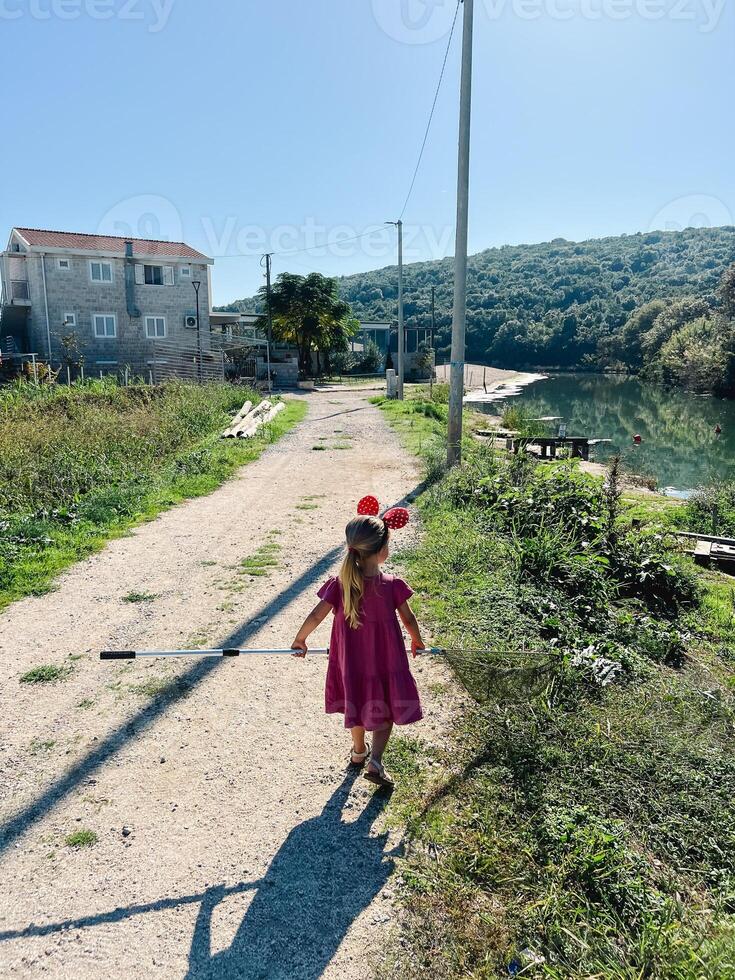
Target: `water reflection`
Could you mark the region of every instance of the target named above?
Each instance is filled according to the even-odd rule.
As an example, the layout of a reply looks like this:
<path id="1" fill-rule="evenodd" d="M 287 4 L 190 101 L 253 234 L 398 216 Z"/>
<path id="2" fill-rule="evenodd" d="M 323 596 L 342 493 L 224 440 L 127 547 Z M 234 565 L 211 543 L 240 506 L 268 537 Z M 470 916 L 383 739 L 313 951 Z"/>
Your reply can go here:
<path id="1" fill-rule="evenodd" d="M 513 399 L 534 417 L 561 416 L 567 424 L 568 434 L 612 439 L 611 443 L 596 447 L 594 459 L 604 463 L 614 452 L 620 452 L 626 469 L 637 474 L 655 478 L 658 487 L 681 493 L 714 480 L 735 479 L 735 402 L 668 390 L 630 378 L 595 375 L 551 375 L 548 380 L 538 382 Z M 489 414 L 500 412 L 498 404 L 481 406 Z M 636 433 L 643 437 L 640 446 L 634 445 L 633 438 Z M 722 430 L 719 435 L 714 432 L 718 423 Z"/>

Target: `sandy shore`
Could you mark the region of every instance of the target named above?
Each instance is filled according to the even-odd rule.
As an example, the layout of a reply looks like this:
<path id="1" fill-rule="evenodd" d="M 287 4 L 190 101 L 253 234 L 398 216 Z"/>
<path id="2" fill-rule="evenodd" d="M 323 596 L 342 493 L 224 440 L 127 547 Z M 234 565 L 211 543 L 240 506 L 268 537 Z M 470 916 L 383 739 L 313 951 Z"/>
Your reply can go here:
<path id="1" fill-rule="evenodd" d="M 513 394 L 517 394 L 519 390 L 545 377 L 541 374 L 508 370 L 469 363 L 465 363 L 464 384 L 467 393 L 465 397 L 466 402 L 498 401 Z M 437 381 L 449 382 L 450 365 L 446 364 L 436 367 Z M 501 395 L 499 389 L 507 389 L 507 395 Z"/>

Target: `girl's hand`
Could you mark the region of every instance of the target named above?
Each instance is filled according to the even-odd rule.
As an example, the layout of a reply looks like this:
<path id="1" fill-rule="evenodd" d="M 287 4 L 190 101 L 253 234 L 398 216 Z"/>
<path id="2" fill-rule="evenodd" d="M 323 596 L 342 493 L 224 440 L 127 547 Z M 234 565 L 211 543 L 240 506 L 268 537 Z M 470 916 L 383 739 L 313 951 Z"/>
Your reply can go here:
<path id="1" fill-rule="evenodd" d="M 291 647 L 291 649 L 295 652 L 291 655 L 298 658 L 305 658 L 307 654 L 308 650 L 306 642 L 302 641 L 295 640 Z"/>
<path id="2" fill-rule="evenodd" d="M 414 659 L 419 655 L 418 651 L 424 650 L 425 648 L 423 641 L 419 638 L 418 640 L 412 638 L 411 645 L 412 656 Z"/>

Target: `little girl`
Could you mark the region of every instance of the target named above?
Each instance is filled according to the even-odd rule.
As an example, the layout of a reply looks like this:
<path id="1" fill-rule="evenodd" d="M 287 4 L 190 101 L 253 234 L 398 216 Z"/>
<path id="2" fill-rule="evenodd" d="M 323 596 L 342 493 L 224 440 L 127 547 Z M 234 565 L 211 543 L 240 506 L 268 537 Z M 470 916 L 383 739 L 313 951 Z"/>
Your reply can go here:
<path id="1" fill-rule="evenodd" d="M 381 787 L 392 788 L 394 783 L 381 762 L 394 724 L 403 725 L 420 721 L 422 713 L 417 687 L 410 671 L 402 633 L 396 617 L 396 610 L 410 635 L 413 657 L 424 647 L 417 621 L 408 603 L 412 591 L 403 580 L 381 572 L 380 565 L 387 560 L 390 527 L 403 527 L 409 515 L 403 508 L 396 508 L 379 518 L 377 501 L 373 497 L 362 500 L 357 511 L 362 515 L 350 521 L 346 528 L 347 552 L 337 578 L 330 578 L 317 593 L 321 600 L 305 620 L 292 645 L 298 657 L 307 654 L 306 639 L 332 611 L 334 615 L 330 644 L 325 699 L 326 713 L 344 713 L 345 727 L 352 729 L 351 765 L 362 766 L 367 761 L 365 778 Z M 366 730 L 373 732 L 372 751 L 365 739 Z"/>

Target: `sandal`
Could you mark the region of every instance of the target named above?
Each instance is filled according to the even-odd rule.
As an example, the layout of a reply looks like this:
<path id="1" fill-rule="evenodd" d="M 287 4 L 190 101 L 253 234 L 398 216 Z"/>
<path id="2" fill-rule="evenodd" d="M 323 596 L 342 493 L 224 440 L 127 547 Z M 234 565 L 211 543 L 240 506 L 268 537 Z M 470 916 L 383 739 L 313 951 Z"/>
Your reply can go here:
<path id="1" fill-rule="evenodd" d="M 368 769 L 363 773 L 364 778 L 374 784 L 382 788 L 389 789 L 393 789 L 395 785 L 394 781 L 388 774 L 382 764 L 371 758 L 369 761 Z M 377 771 L 371 772 L 369 766 L 373 766 Z"/>
<path id="2" fill-rule="evenodd" d="M 366 748 L 364 751 L 359 753 L 355 751 L 353 746 L 350 756 L 350 765 L 357 768 L 364 766 L 370 754 L 371 749 L 370 745 L 367 741 L 365 742 Z"/>

